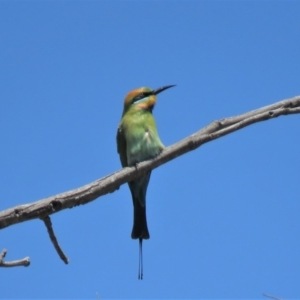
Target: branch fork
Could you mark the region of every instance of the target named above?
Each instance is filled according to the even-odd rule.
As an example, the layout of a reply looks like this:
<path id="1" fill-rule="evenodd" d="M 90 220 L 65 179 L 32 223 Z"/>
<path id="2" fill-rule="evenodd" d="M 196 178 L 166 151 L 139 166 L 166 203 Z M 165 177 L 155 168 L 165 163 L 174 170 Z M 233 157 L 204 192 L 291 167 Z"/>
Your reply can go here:
<path id="1" fill-rule="evenodd" d="M 22 266 L 26 267 L 30 265 L 30 258 L 28 257 L 23 258 L 23 259 L 11 261 L 4 262 L 4 259 L 6 255 L 7 251 L 6 249 L 3 249 L 1 253 L 0 254 L 0 267 L 13 267 Z"/>

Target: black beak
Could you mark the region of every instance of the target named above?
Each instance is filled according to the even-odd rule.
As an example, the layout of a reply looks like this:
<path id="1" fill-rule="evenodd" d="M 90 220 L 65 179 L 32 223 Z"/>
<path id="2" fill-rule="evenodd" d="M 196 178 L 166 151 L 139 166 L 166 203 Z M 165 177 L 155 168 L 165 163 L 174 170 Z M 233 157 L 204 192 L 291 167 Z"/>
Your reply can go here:
<path id="1" fill-rule="evenodd" d="M 151 93 L 152 95 L 156 95 L 160 93 L 165 90 L 175 86 L 177 85 L 166 85 L 168 86 L 164 86 L 152 91 Z"/>

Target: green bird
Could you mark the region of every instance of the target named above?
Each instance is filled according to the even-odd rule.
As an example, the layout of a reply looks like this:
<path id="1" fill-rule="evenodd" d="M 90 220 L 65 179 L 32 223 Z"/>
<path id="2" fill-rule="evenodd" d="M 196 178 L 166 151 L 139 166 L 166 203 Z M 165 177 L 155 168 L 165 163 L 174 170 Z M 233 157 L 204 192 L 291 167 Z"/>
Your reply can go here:
<path id="1" fill-rule="evenodd" d="M 155 157 L 161 153 L 164 147 L 158 135 L 155 120 L 152 113 L 154 107 L 156 103 L 156 95 L 165 90 L 175 85 L 168 85 L 154 90 L 146 87 L 139 88 L 128 93 L 124 101 L 124 107 L 121 121 L 117 131 L 117 148 L 121 161 L 122 167 L 135 166 L 141 162 Z M 150 237 L 147 225 L 146 212 L 146 194 L 151 172 L 152 171 L 148 171 L 140 177 L 128 183 L 132 197 L 134 209 L 133 227 L 131 235 L 132 239 L 139 239 L 139 267 L 138 278 L 143 280 L 142 243 L 143 239 L 149 239 Z"/>

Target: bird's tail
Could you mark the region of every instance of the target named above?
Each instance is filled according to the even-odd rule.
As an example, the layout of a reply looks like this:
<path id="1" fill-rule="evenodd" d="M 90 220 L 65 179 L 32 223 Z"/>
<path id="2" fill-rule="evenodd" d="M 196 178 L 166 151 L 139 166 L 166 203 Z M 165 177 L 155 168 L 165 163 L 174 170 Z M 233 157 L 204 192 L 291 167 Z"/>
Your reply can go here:
<path id="1" fill-rule="evenodd" d="M 149 239 L 150 237 L 147 225 L 146 212 L 146 204 L 145 206 L 141 206 L 139 201 L 137 200 L 139 199 L 134 199 L 135 203 L 134 208 L 134 219 L 132 233 L 131 235 L 132 239 Z"/>

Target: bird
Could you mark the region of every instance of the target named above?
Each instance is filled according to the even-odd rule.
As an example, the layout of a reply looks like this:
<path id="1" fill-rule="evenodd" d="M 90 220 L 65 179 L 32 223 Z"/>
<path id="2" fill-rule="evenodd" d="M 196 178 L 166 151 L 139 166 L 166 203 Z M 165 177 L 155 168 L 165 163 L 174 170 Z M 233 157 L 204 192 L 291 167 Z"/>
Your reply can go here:
<path id="1" fill-rule="evenodd" d="M 147 87 L 138 88 L 129 92 L 125 97 L 122 117 L 117 130 L 117 149 L 120 159 L 122 167 L 137 166 L 140 162 L 154 158 L 162 152 L 164 148 L 157 131 L 156 123 L 152 113 L 156 102 L 156 95 L 176 85 L 167 85 L 153 90 Z M 134 211 L 133 216 L 133 226 L 131 236 L 132 239 L 139 239 L 139 258 L 138 279 L 143 279 L 143 266 L 142 245 L 143 239 L 149 239 L 150 236 L 147 224 L 146 211 L 146 193 L 151 173 L 151 169 L 138 178 L 129 182 L 128 183 L 132 198 Z"/>

